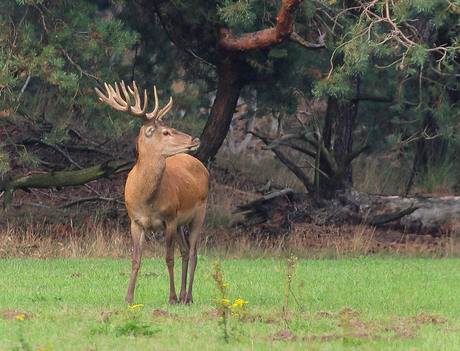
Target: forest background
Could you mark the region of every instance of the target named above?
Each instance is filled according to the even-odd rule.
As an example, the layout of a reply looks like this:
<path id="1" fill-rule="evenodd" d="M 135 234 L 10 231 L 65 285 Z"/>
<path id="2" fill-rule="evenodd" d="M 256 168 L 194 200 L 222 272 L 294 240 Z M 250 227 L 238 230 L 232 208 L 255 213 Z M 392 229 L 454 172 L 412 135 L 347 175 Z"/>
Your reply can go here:
<path id="1" fill-rule="evenodd" d="M 458 253 L 458 213 L 430 229 L 414 225 L 385 226 L 382 233 L 360 223 L 376 224 L 376 216 L 389 211 L 387 207 L 372 211 L 376 201 L 355 196 L 361 194 L 413 196 L 390 211 L 403 217 L 402 210 L 413 210 L 414 196 L 438 196 L 454 201 L 450 207 L 456 207 L 460 181 L 459 108 L 460 1 L 406 1 L 244 1 L 43 1 L 5 0 L 0 3 L 0 194 L 5 210 L 1 220 L 5 232 L 2 237 L 85 237 L 95 225 L 103 232 L 118 232 L 123 243 L 127 237 L 127 218 L 123 203 L 123 182 L 135 158 L 135 142 L 141 122 L 115 111 L 98 101 L 93 88 L 124 80 L 151 91 L 156 84 L 162 103 L 171 95 L 175 101 L 167 123 L 202 140 L 196 156 L 206 164 L 213 175 L 208 209 L 206 242 L 229 244 L 235 235 L 274 247 L 290 233 L 295 248 L 299 241 L 308 246 L 358 247 L 362 251 L 397 250 L 411 242 L 420 250 L 434 251 L 442 255 Z M 280 190 L 288 203 L 257 202 L 243 217 L 232 212 L 239 206 Z M 232 225 L 239 221 L 256 226 L 235 229 Z M 218 237 L 224 227 L 228 241 Z"/>

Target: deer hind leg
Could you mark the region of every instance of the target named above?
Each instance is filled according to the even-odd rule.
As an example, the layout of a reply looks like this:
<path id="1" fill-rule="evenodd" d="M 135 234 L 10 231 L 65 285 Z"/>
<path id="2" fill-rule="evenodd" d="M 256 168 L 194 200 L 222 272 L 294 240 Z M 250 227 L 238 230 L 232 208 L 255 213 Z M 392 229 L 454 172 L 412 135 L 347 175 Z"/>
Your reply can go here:
<path id="1" fill-rule="evenodd" d="M 189 262 L 190 250 L 190 244 L 188 236 L 188 232 L 187 228 L 183 227 L 178 229 L 176 235 L 176 240 L 179 244 L 181 253 L 182 261 L 182 270 L 181 287 L 180 291 L 179 300 L 181 303 L 185 303 L 186 293 L 187 275 Z"/>
<path id="2" fill-rule="evenodd" d="M 131 225 L 131 233 L 133 245 L 132 264 L 131 276 L 127 295 L 126 300 L 129 304 L 133 301 L 135 285 L 137 277 L 138 272 L 141 264 L 142 248 L 145 232 L 143 227 L 139 224 L 132 220 Z"/>
<path id="3" fill-rule="evenodd" d="M 170 282 L 170 287 L 169 304 L 173 304 L 177 303 L 177 296 L 175 291 L 174 276 L 174 258 L 175 238 L 177 231 L 177 227 L 176 223 L 168 223 L 166 226 L 166 262 L 168 270 Z"/>
<path id="4" fill-rule="evenodd" d="M 188 290 L 185 299 L 185 304 L 193 303 L 193 293 L 192 295 L 194 276 L 195 270 L 197 263 L 197 242 L 199 237 L 201 233 L 202 225 L 204 221 L 206 210 L 206 201 L 200 205 L 197 211 L 189 226 L 190 260 L 190 274 Z"/>

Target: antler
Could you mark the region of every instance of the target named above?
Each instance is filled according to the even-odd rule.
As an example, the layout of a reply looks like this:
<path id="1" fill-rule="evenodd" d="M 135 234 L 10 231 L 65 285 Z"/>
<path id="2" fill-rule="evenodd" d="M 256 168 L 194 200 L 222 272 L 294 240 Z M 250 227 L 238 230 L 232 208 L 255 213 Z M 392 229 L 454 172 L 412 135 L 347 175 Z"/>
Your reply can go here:
<path id="1" fill-rule="evenodd" d="M 110 84 L 104 83 L 107 94 L 107 96 L 97 88 L 94 89 L 98 95 L 100 100 L 106 103 L 117 110 L 125 112 L 136 117 L 139 117 L 145 120 L 155 119 L 161 121 L 163 116 L 172 108 L 173 101 L 171 96 L 168 104 L 159 111 L 158 110 L 158 97 L 156 87 L 155 85 L 154 88 L 155 108 L 151 113 L 146 113 L 147 105 L 148 101 L 147 92 L 144 88 L 144 103 L 141 110 L 141 101 L 136 83 L 133 80 L 133 90 L 122 81 L 120 84 L 121 90 L 123 92 L 124 98 L 122 97 L 117 83 L 114 84 L 115 88 L 113 88 Z M 130 103 L 130 93 L 134 99 L 135 103 L 134 107 Z"/>

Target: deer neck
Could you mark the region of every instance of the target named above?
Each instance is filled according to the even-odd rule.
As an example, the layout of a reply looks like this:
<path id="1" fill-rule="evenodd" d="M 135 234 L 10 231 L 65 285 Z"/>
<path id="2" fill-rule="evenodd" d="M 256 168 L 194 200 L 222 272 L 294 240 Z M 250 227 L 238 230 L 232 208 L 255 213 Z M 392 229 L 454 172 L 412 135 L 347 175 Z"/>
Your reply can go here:
<path id="1" fill-rule="evenodd" d="M 136 164 L 131 172 L 130 176 L 136 179 L 136 184 L 143 184 L 139 188 L 141 192 L 140 197 L 151 197 L 155 195 L 160 185 L 166 166 L 166 159 L 163 155 L 150 153 L 146 154 L 139 153 Z"/>

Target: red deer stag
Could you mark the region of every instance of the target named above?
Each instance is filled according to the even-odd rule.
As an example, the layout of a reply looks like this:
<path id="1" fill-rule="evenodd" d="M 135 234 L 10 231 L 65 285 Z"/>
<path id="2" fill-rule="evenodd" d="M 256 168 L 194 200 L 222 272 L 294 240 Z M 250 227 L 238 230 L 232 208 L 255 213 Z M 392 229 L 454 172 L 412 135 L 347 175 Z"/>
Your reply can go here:
<path id="1" fill-rule="evenodd" d="M 131 222 L 131 230 L 133 246 L 132 271 L 126 301 L 132 303 L 137 274 L 141 264 L 142 246 L 146 231 L 152 230 L 157 231 L 162 230 L 166 231 L 166 263 L 169 271 L 170 287 L 169 303 L 173 304 L 177 302 L 174 280 L 174 254 L 175 240 L 179 244 L 182 258 L 182 276 L 179 303 L 193 303 L 192 290 L 195 270 L 197 262 L 197 242 L 205 215 L 209 178 L 209 173 L 200 161 L 184 152 L 197 150 L 200 141 L 186 134 L 164 125 L 162 118 L 172 108 L 172 97 L 164 109 L 158 110 L 158 98 L 156 87 L 154 87 L 155 108 L 152 112 L 146 114 L 147 104 L 147 93 L 144 89 L 144 103 L 142 107 L 137 85 L 133 81 L 133 89 L 121 82 L 122 97 L 117 83 L 114 87 L 105 83 L 107 96 L 99 90 L 95 89 L 100 99 L 115 109 L 143 119 L 147 122 L 141 127 L 137 143 L 137 160 L 127 179 L 125 187 L 125 198 L 126 206 Z M 187 273 L 190 261 L 190 276 L 187 290 Z M 184 232 L 183 227 L 189 223 L 189 230 Z M 131 105 L 130 93 L 135 102 Z"/>

